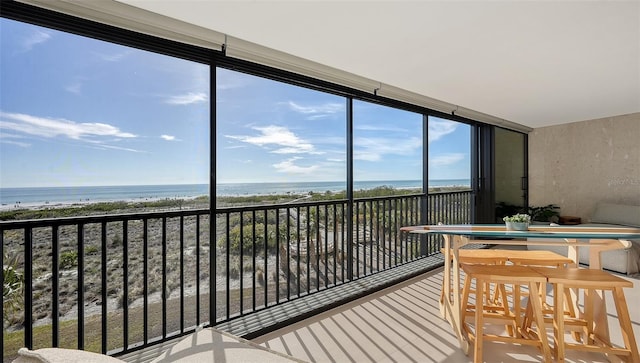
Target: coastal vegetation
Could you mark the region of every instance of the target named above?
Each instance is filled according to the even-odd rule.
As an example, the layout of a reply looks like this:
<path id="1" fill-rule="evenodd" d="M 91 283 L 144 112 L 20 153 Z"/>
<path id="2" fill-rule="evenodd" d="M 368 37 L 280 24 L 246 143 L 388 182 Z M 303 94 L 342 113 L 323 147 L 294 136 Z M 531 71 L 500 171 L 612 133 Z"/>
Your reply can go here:
<path id="1" fill-rule="evenodd" d="M 144 201 L 114 201 L 52 205 L 47 204 L 32 208 L 20 207 L 4 210 L 0 210 L 0 221 L 41 219 L 48 218 L 63 218 L 67 217 L 125 213 L 138 213 L 154 211 L 209 208 L 209 196 L 200 196 L 193 198 L 172 198 Z M 327 191 L 325 192 L 309 192 L 305 194 L 296 194 L 292 193 L 282 194 L 229 196 L 216 196 L 216 208 L 243 206 L 280 204 L 300 202 L 309 202 L 346 199 L 346 191 L 336 192 Z M 354 198 L 366 198 L 420 194 L 420 189 L 399 189 L 388 186 L 381 186 L 371 189 L 354 190 Z M 430 192 L 447 192 L 469 189 L 465 187 L 439 187 L 430 189 Z"/>
<path id="2" fill-rule="evenodd" d="M 19 256 L 14 254 L 10 258 L 7 253 L 3 253 L 3 323 L 9 321 L 9 317 L 21 309 L 24 291 L 24 275 L 19 271 L 20 261 Z"/>

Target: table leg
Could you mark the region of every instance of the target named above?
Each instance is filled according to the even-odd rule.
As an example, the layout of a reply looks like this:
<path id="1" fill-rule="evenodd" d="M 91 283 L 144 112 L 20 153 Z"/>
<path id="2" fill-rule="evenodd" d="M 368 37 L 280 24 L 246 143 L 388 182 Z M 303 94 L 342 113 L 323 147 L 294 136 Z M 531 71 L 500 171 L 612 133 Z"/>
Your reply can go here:
<path id="1" fill-rule="evenodd" d="M 593 290 L 585 299 L 585 310 L 589 309 L 587 317 L 592 319 L 593 325 L 593 334 L 606 344 L 611 345 L 606 308 L 606 302 L 603 290 Z M 589 269 L 602 269 L 601 258 L 601 252 L 608 249 L 609 246 L 598 246 L 589 247 Z M 588 337 L 589 344 L 593 343 L 591 337 Z M 619 241 L 612 240 L 612 246 Z M 604 242 L 604 240 L 597 240 L 600 242 Z"/>
<path id="2" fill-rule="evenodd" d="M 443 291 L 442 298 L 440 302 L 440 312 L 442 316 L 445 320 L 449 320 L 447 313 L 447 308 L 450 309 L 451 303 L 451 259 L 447 257 L 451 255 L 451 243 L 449 235 L 443 235 L 444 243 L 444 256 L 443 285 Z"/>
<path id="3" fill-rule="evenodd" d="M 559 362 L 564 362 L 565 351 L 564 338 L 564 333 L 565 329 L 564 324 L 564 312 L 562 308 L 557 308 L 560 306 L 564 306 L 564 284 L 558 283 L 554 285 L 554 304 L 555 306 L 553 323 L 554 325 L 554 358 Z"/>
<path id="4" fill-rule="evenodd" d="M 565 241 L 569 243 L 568 248 L 568 253 L 567 257 L 573 261 L 576 268 L 579 267 L 579 246 L 572 246 L 571 243 L 575 243 L 578 241 L 575 239 L 565 239 Z M 577 315 L 581 311 L 578 307 L 578 289 L 574 288 L 569 288 L 569 301 L 565 301 L 567 305 L 570 305 L 570 310 L 575 311 Z M 580 341 L 580 336 L 578 332 L 573 332 L 572 335 L 575 340 Z M 560 306 L 560 310 L 564 310 L 564 306 Z M 576 315 L 576 317 L 581 317 L 579 316 Z"/>
<path id="5" fill-rule="evenodd" d="M 441 313 L 446 320 L 451 324 L 458 339 L 462 350 L 467 355 L 469 351 L 469 343 L 465 337 L 463 331 L 463 312 L 461 308 L 460 274 L 459 255 L 459 248 L 469 242 L 467 237 L 455 235 L 454 236 L 446 235 L 444 237 L 445 266 L 444 271 L 444 281 L 447 281 L 444 285 L 444 298 L 441 304 Z M 451 255 L 451 259 L 446 257 Z M 450 283 L 452 278 L 453 284 Z"/>

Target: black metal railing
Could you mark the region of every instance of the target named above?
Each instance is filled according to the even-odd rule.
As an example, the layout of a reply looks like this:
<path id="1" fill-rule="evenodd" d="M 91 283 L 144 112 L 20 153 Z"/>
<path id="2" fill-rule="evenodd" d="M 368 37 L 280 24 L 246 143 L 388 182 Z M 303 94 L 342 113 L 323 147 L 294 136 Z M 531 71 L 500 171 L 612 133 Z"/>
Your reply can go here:
<path id="1" fill-rule="evenodd" d="M 33 349 L 50 346 L 82 349 L 112 354 L 124 352 L 193 331 L 200 324 L 213 325 L 364 277 L 439 252 L 439 240 L 399 233 L 400 226 L 427 223 L 470 223 L 470 191 L 359 199 L 350 207 L 345 200 L 216 209 L 215 226 L 210 223 L 209 209 L 0 222 L 0 253 L 21 257 L 15 266 L 4 265 L 0 281 L 5 287 L 9 278 L 23 278 L 23 294 L 3 295 L 3 357 L 11 357 L 22 345 Z M 21 301 L 5 311 L 5 303 L 17 297 Z M 421 215 L 426 204 L 426 215 Z"/>

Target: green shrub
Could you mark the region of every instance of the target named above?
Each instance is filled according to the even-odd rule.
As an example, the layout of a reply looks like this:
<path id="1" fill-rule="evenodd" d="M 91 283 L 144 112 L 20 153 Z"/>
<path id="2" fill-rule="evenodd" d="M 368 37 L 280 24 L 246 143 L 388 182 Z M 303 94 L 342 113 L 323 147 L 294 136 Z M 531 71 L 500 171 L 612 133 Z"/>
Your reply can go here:
<path id="1" fill-rule="evenodd" d="M 65 269 L 76 267 L 78 264 L 78 255 L 77 251 L 66 251 L 61 254 L 60 259 L 60 268 Z"/>
<path id="2" fill-rule="evenodd" d="M 98 247 L 94 245 L 91 245 L 86 247 L 85 252 L 88 255 L 90 255 L 98 253 L 99 249 Z"/>
<path id="3" fill-rule="evenodd" d="M 3 257 L 3 322 L 9 322 L 10 317 L 13 313 L 22 309 L 24 290 L 24 275 L 17 270 L 20 263 L 18 255 L 15 255 L 9 259 L 6 254 Z"/>

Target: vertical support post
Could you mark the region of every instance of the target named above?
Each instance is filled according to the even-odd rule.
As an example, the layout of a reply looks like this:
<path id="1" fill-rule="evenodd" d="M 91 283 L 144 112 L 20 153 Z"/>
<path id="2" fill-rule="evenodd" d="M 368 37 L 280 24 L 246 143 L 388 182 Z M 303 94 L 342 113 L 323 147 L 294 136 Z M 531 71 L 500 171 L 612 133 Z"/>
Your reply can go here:
<path id="1" fill-rule="evenodd" d="M 209 72 L 209 88 L 210 98 L 214 102 L 208 102 L 210 108 L 209 115 L 209 121 L 210 125 L 209 136 L 210 141 L 209 160 L 210 167 L 209 174 L 209 231 L 208 235 L 209 245 L 209 326 L 215 326 L 217 319 L 217 264 L 216 247 L 217 225 L 216 196 L 217 174 L 217 165 L 216 154 L 217 142 L 216 135 L 217 119 L 216 115 L 217 109 L 217 95 L 216 91 L 217 75 L 217 52 L 212 49 Z"/>
<path id="2" fill-rule="evenodd" d="M 423 145 L 422 162 L 423 166 L 422 175 L 422 195 L 420 199 L 419 224 L 424 225 L 429 224 L 428 215 L 429 212 L 428 207 L 429 189 L 428 180 L 429 176 L 428 169 L 429 164 L 428 161 L 428 128 L 429 116 L 425 114 L 423 117 L 422 127 L 423 133 Z M 421 234 L 418 236 L 419 240 L 419 256 L 425 256 L 429 254 L 428 241 L 431 237 L 426 234 Z M 411 238 L 409 235 L 407 238 Z"/>
<path id="3" fill-rule="evenodd" d="M 347 270 L 347 279 L 352 280 L 354 275 L 353 270 L 354 257 L 353 254 L 353 243 L 354 239 L 353 232 L 353 205 L 354 201 L 353 194 L 353 155 L 354 157 L 353 148 L 353 97 L 347 97 L 346 101 L 347 125 L 346 136 L 347 144 L 347 148 L 346 152 L 347 156 L 347 186 L 346 190 L 347 204 L 346 219 L 347 217 L 347 245 L 346 250 L 347 254 L 346 258 Z"/>

